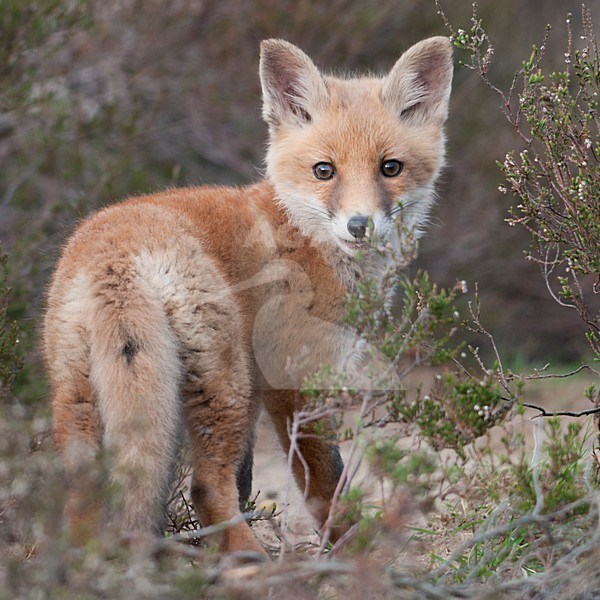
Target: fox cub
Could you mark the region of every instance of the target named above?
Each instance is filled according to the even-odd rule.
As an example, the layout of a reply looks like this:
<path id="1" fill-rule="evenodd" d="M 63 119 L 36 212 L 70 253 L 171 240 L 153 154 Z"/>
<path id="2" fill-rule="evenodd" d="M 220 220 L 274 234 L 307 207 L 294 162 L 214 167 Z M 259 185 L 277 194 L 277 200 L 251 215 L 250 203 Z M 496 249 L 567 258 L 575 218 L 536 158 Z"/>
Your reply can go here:
<path id="1" fill-rule="evenodd" d="M 325 363 L 349 370 L 354 338 L 342 324 L 345 296 L 361 277 L 376 277 L 386 267 L 380 253 L 370 252 L 367 238 L 374 234 L 394 247 L 402 245 L 399 225 L 418 231 L 427 221 L 435 181 L 444 162 L 444 123 L 447 116 L 452 74 L 452 49 L 448 38 L 435 37 L 419 42 L 404 53 L 385 77 L 337 78 L 322 75 L 310 58 L 291 43 L 275 39 L 262 41 L 260 67 L 264 118 L 270 127 L 265 180 L 246 187 L 194 187 L 131 198 L 97 212 L 79 226 L 66 245 L 52 279 L 44 322 L 43 348 L 52 390 L 55 440 L 72 480 L 65 513 L 75 540 L 97 533 L 103 520 L 103 504 L 82 481 L 101 448 L 108 450 L 111 484 L 119 490 L 118 521 L 126 531 L 162 531 L 166 503 L 181 441 L 188 438 L 193 465 L 192 500 L 203 526 L 235 518 L 250 494 L 255 426 L 263 406 L 271 419 L 285 452 L 289 447 L 287 423 L 302 406 L 298 391 L 304 377 Z M 303 460 L 294 463 L 294 475 L 318 524 L 324 524 L 343 466 L 336 446 L 308 435 L 298 441 Z M 235 520 L 220 536 L 222 550 L 262 550 L 246 522 Z"/>

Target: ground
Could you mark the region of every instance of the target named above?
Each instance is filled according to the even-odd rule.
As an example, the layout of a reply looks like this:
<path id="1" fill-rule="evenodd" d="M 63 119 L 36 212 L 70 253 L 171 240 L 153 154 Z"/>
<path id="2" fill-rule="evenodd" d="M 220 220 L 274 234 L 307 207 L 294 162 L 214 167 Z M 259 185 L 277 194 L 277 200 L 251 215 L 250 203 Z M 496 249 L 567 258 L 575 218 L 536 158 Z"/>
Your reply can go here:
<path id="1" fill-rule="evenodd" d="M 303 503 L 302 496 L 294 482 L 289 482 L 286 459 L 280 448 L 267 416 L 263 415 L 259 425 L 255 455 L 253 494 L 259 493 L 256 506 L 268 510 L 276 503 L 278 516 L 274 523 L 262 522 L 253 525 L 255 533 L 267 547 L 277 547 L 278 543 L 275 531 L 282 520 L 281 511 L 287 511 L 286 518 L 289 530 L 288 540 L 292 545 L 299 544 L 298 550 L 311 554 L 317 551 L 319 540 L 314 523 Z M 591 408 L 591 403 L 583 396 L 583 391 L 594 379 L 584 373 L 583 376 L 563 379 L 550 379 L 528 382 L 525 389 L 527 402 L 544 407 L 548 411 L 579 411 Z M 535 444 L 535 437 L 540 418 L 535 418 L 539 411 L 526 409 L 523 417 L 515 415 L 501 427 L 493 427 L 488 438 L 478 440 L 478 445 L 488 444 L 500 453 L 503 449 L 501 439 L 506 432 L 520 427 L 523 418 L 525 438 L 528 451 L 532 451 Z M 377 502 L 382 497 L 378 482 L 370 477 L 367 466 L 363 463 L 358 471 L 357 480 L 370 491 L 371 499 Z M 423 370 L 412 375 L 407 384 L 412 387 L 432 376 L 429 371 Z M 348 410 L 343 422 L 352 425 L 359 410 L 355 408 Z M 427 516 L 415 512 L 413 525 L 424 526 L 427 522 Z M 345 441 L 341 446 L 342 456 L 347 459 L 350 443 Z M 408 447 L 414 443 L 414 439 L 406 439 L 401 442 Z M 565 427 L 574 417 L 562 417 Z M 445 452 L 450 458 L 453 452 Z M 592 418 L 586 417 L 590 423 Z M 286 493 L 288 502 L 286 507 Z"/>

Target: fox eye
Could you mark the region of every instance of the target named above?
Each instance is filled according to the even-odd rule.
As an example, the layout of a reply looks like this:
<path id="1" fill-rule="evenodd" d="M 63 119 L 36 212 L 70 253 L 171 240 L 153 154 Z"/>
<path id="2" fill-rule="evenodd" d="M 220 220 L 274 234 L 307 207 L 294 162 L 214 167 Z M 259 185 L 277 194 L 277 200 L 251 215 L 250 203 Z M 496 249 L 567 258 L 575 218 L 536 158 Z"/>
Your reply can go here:
<path id="1" fill-rule="evenodd" d="M 320 180 L 328 180 L 332 178 L 335 173 L 334 167 L 331 163 L 325 162 L 320 162 L 313 166 L 313 172 L 316 178 Z"/>
<path id="2" fill-rule="evenodd" d="M 383 162 L 381 166 L 381 171 L 384 176 L 389 177 L 394 177 L 400 174 L 403 169 L 403 163 L 399 161 L 394 159 L 395 160 L 388 160 Z"/>

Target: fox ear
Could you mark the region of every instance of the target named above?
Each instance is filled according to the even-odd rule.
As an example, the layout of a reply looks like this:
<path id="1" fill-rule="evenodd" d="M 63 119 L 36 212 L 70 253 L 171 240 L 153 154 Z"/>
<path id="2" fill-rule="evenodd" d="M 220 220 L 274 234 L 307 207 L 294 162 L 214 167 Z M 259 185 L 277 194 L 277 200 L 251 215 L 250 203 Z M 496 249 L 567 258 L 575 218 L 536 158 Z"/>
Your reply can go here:
<path id="1" fill-rule="evenodd" d="M 441 125 L 447 117 L 453 71 L 452 56 L 452 45 L 449 38 L 439 36 L 423 40 L 410 48 L 401 56 L 384 80 L 382 90 L 382 100 L 401 118 L 415 124 L 437 123 Z"/>
<path id="2" fill-rule="evenodd" d="M 277 126 L 284 122 L 300 124 L 311 122 L 315 113 L 325 107 L 328 101 L 328 94 L 325 82 L 318 69 L 309 57 L 297 47 L 285 41 L 276 39 L 268 39 L 261 42 L 260 76 L 263 94 L 263 117 L 271 126 Z"/>

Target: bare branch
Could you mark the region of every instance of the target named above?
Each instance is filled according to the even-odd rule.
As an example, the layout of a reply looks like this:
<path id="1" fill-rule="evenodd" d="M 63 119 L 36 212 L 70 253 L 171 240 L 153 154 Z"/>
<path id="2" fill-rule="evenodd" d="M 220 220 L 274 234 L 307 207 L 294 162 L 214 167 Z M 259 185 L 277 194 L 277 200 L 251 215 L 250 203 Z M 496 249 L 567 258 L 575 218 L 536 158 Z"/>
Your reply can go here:
<path id="1" fill-rule="evenodd" d="M 542 417 L 554 417 L 561 416 L 576 417 L 576 418 L 593 414 L 597 414 L 600 413 L 600 407 L 579 411 L 549 411 L 544 408 L 540 406 L 527 403 L 523 402 L 522 406 L 536 410 L 541 413 L 532 417 L 534 419 Z"/>

